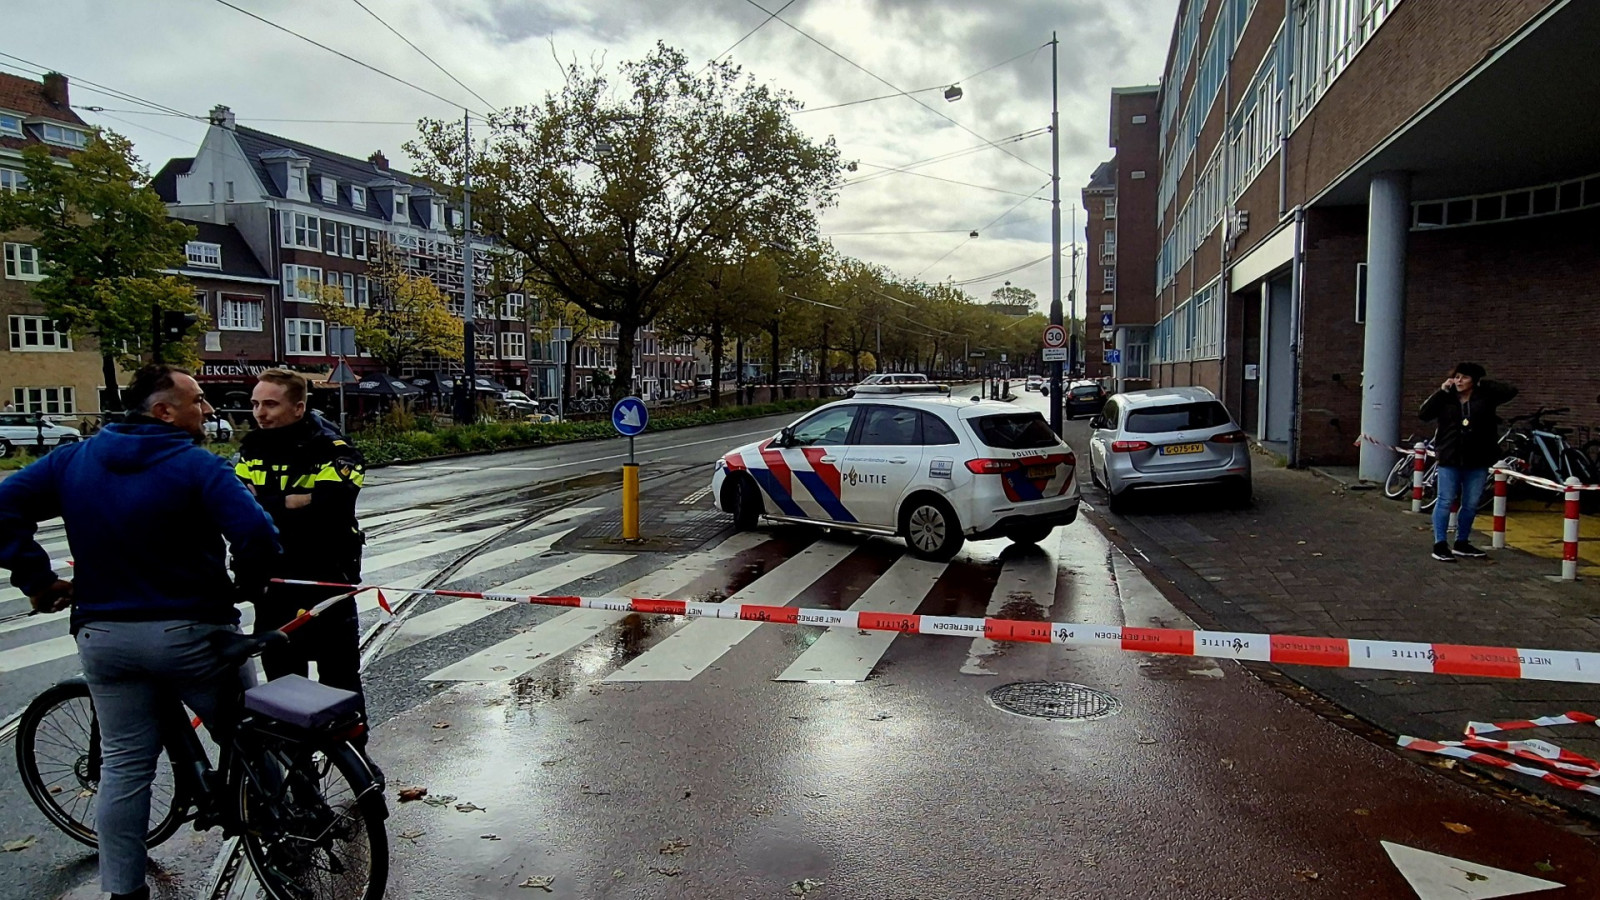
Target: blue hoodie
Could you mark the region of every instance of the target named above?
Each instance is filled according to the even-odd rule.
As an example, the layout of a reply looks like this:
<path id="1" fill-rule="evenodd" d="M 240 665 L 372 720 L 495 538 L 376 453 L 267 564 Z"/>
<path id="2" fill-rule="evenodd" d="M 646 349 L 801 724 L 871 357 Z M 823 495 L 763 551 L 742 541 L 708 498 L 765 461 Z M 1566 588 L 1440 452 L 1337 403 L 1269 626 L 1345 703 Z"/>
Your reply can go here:
<path id="1" fill-rule="evenodd" d="M 87 441 L 61 446 L 0 483 L 0 568 L 11 569 L 11 583 L 29 595 L 40 593 L 57 578 L 48 555 L 34 539 L 37 522 L 62 516 L 74 562 L 72 631 L 92 621 L 192 620 L 219 623 L 238 622 L 234 588 L 226 569 L 224 538 L 230 543 L 241 581 L 263 581 L 279 554 L 275 525 L 222 459 L 195 444 L 194 438 L 178 428 L 150 420 L 111 424 Z"/>

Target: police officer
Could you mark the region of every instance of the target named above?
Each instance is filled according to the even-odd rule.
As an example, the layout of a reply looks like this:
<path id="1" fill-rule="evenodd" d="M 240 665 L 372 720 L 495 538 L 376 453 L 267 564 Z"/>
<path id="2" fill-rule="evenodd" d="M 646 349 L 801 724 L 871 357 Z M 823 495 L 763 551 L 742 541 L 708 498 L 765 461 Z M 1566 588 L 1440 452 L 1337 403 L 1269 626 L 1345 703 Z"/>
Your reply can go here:
<path id="1" fill-rule="evenodd" d="M 252 394 L 252 410 L 258 427 L 243 438 L 234 471 L 276 523 L 284 551 L 277 577 L 353 584 L 359 581 L 363 538 L 354 511 L 364 474 L 364 458 L 333 425 L 306 409 L 307 382 L 302 375 L 274 368 L 261 373 Z M 289 674 L 307 675 L 309 661 L 316 661 L 320 682 L 361 694 L 359 632 L 355 599 L 342 601 L 295 633 L 295 640 L 268 648 L 261 660 L 269 680 Z M 276 629 L 321 600 L 344 592 L 340 589 L 274 584 L 257 604 L 256 631 Z"/>

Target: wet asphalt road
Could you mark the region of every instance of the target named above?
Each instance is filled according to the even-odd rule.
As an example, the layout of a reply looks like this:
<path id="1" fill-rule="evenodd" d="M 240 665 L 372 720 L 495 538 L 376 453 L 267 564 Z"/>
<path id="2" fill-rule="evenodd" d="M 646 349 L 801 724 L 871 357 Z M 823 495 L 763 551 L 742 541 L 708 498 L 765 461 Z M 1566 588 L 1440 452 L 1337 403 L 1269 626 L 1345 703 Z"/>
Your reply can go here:
<path id="1" fill-rule="evenodd" d="M 1574 822 L 1488 796 L 1323 719 L 1231 663 L 941 637 L 826 635 L 821 628 L 769 626 L 709 633 L 703 627 L 741 624 L 570 611 L 524 605 L 470 610 L 436 598 L 411 606 L 367 670 L 377 727 L 372 748 L 394 785 L 425 785 L 439 805 L 391 802 L 392 898 L 718 898 L 1415 897 L 1380 845 L 1384 840 L 1566 884 L 1546 897 L 1596 897 L 1600 862 Z M 573 523 L 604 514 L 615 498 L 572 486 L 579 494 L 541 497 L 505 529 L 462 551 L 481 561 L 439 575 L 454 587 L 598 594 L 612 591 L 839 608 L 909 596 L 921 614 L 1192 627 L 1087 520 L 1060 530 L 1044 551 L 974 542 L 948 567 L 909 561 L 897 543 L 788 528 L 715 539 L 697 555 L 565 551 Z M 434 502 L 459 513 L 480 490 L 527 485 L 517 470 L 571 460 L 572 449 L 512 464 L 505 455 L 375 480 L 366 497 L 383 515 Z M 1078 683 L 1114 697 L 1116 713 L 1084 722 L 1031 718 L 996 709 L 986 694 L 1000 685 L 1036 680 Z M 698 465 L 646 485 L 646 504 L 692 504 L 713 459 L 743 436 L 672 448 L 699 433 L 660 434 L 662 464 Z M 160 862 L 185 878 L 164 896 L 196 896 L 205 853 L 165 847 Z M 0 896 L 53 897 L 34 873 L 6 865 Z M 433 568 L 447 553 L 398 572 Z M 1462 891 L 1482 888 L 1457 869 Z M 501 528 L 496 518 L 461 528 Z M 415 537 L 395 536 L 400 556 Z"/>

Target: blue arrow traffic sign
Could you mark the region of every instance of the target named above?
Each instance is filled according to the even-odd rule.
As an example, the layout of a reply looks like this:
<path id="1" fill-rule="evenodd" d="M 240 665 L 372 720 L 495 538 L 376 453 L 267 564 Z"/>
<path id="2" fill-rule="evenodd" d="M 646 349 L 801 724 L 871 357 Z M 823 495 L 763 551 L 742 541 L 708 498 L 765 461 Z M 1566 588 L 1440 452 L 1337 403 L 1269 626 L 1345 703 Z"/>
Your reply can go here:
<path id="1" fill-rule="evenodd" d="M 649 417 L 648 410 L 643 401 L 636 397 L 629 396 L 621 399 L 614 406 L 611 417 L 614 428 L 623 436 L 634 437 L 646 429 Z"/>

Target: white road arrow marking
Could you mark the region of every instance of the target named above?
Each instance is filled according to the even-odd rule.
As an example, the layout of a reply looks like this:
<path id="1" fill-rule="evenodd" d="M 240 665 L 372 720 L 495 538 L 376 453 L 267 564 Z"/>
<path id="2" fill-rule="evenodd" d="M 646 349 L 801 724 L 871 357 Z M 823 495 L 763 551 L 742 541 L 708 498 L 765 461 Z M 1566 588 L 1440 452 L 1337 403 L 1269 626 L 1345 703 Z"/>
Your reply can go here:
<path id="1" fill-rule="evenodd" d="M 1389 842 L 1382 841 L 1381 846 L 1421 900 L 1484 900 L 1563 887 L 1561 884 Z"/>

